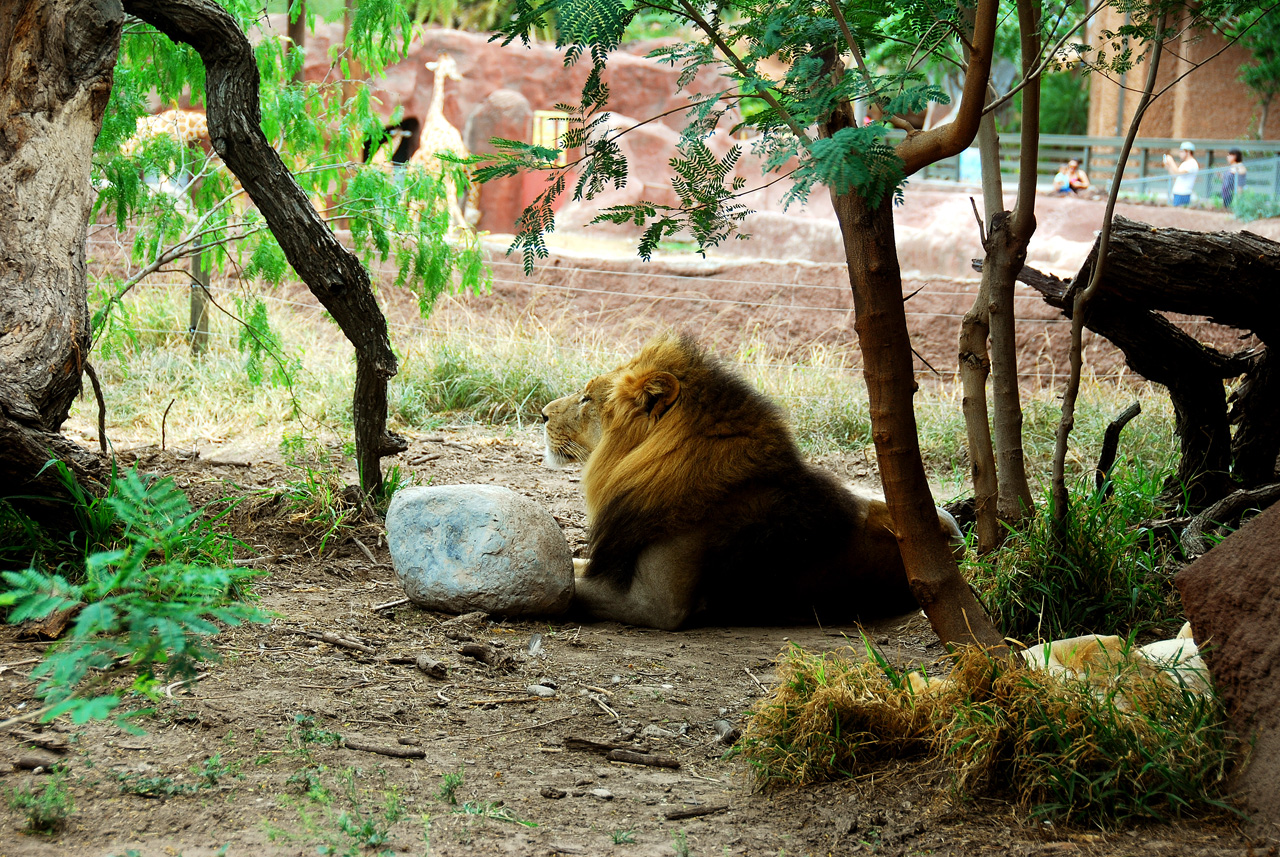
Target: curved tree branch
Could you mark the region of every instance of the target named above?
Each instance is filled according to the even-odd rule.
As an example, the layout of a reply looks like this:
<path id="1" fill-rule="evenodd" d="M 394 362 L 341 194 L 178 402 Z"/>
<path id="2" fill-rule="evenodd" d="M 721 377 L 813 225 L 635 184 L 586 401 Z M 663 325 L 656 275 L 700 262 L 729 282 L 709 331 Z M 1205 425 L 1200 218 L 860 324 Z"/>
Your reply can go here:
<path id="1" fill-rule="evenodd" d="M 357 370 L 353 405 L 356 451 L 362 486 L 369 493 L 379 493 L 382 486 L 379 458 L 406 449 L 406 441 L 386 430 L 387 381 L 397 373 L 397 361 L 391 348 L 386 322 L 376 301 L 368 274 L 355 256 L 340 244 L 261 131 L 258 71 L 252 48 L 233 18 L 213 0 L 124 0 L 124 9 L 176 41 L 190 44 L 201 56 L 206 68 L 207 113 L 212 144 L 261 212 L 291 265 L 336 321 L 356 349 Z"/>

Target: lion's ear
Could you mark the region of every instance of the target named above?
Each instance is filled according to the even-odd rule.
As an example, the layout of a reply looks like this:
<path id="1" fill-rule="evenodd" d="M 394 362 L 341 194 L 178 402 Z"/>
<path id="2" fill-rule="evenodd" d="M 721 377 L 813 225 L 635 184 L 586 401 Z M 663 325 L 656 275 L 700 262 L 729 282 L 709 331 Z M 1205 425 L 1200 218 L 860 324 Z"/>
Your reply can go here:
<path id="1" fill-rule="evenodd" d="M 668 372 L 654 372 L 647 376 L 641 385 L 642 397 L 641 407 L 655 420 L 661 417 L 678 399 L 680 392 L 680 384 L 678 379 L 672 374 Z"/>

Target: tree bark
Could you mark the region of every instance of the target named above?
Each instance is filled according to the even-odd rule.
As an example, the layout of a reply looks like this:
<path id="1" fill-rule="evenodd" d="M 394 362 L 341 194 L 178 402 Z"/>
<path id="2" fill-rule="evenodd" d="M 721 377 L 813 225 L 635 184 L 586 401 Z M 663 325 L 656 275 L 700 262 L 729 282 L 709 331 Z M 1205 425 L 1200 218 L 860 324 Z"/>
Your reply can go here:
<path id="1" fill-rule="evenodd" d="M 1230 491 L 1231 447 L 1223 380 L 1244 374 L 1251 366 L 1247 355 L 1225 355 L 1187 335 L 1150 306 L 1154 295 L 1139 295 L 1147 286 L 1119 277 L 1122 268 L 1111 267 L 1092 301 L 1086 325 L 1121 349 L 1130 368 L 1147 379 L 1166 386 L 1175 410 L 1175 428 L 1181 440 L 1181 458 L 1177 472 L 1165 486 L 1191 509 L 1204 508 Z M 1018 278 L 1040 291 L 1045 300 L 1071 317 L 1073 307 L 1068 283 L 1025 267 Z M 1146 242 L 1158 231 L 1144 226 L 1140 232 L 1130 228 L 1133 223 L 1117 218 L 1117 234 L 1111 250 L 1124 256 L 1145 255 L 1154 261 L 1157 248 L 1127 248 L 1130 241 Z M 1074 282 L 1088 279 L 1092 255 Z M 1152 264 L 1140 274 L 1143 281 L 1153 276 Z M 1262 407 L 1275 409 L 1270 400 L 1260 403 Z M 1216 285 L 1202 290 L 1208 294 L 1218 291 Z"/>
<path id="2" fill-rule="evenodd" d="M 96 476 L 98 458 L 58 434 L 78 393 L 90 343 L 85 256 L 87 222 L 93 199 L 90 175 L 92 149 L 109 95 L 124 17 L 118 2 L 86 0 L 7 0 L 0 10 L 0 480 L 5 494 L 61 494 L 50 470 L 37 477 L 47 459 L 62 458 L 81 479 Z"/>
<path id="3" fill-rule="evenodd" d="M 1042 48 L 1040 33 L 1042 10 L 1041 0 L 1017 0 L 1023 76 L 1031 79 L 1023 91 L 1022 124 L 1020 134 L 1020 165 L 1017 198 L 1009 227 L 1011 234 L 1008 240 L 1000 238 L 993 243 L 996 252 L 991 261 L 1001 269 L 993 281 L 990 313 L 990 339 L 994 433 L 999 487 L 999 519 L 1008 523 L 1017 523 L 1033 511 L 1033 502 L 1026 472 L 1022 433 L 1023 418 L 1020 401 L 1014 310 L 1014 294 L 1017 273 L 1025 262 L 1027 246 L 1036 229 L 1035 209 L 1038 155 L 1041 82 L 1040 77 L 1033 77 Z"/>
<path id="4" fill-rule="evenodd" d="M 864 361 L 864 376 L 868 386 L 872 429 L 886 497 L 913 593 L 943 642 L 999 645 L 1003 638 L 987 617 L 957 567 L 956 561 L 938 528 L 937 515 L 920 454 L 912 401 L 916 387 L 896 250 L 892 210 L 887 201 L 873 209 L 858 195 L 831 193 L 844 240 L 855 307 L 857 332 Z"/>
<path id="5" fill-rule="evenodd" d="M 1233 473 L 1245 489 L 1275 481 L 1277 474 L 1277 460 L 1280 456 L 1280 369 L 1270 347 L 1252 358 L 1245 378 L 1230 396 L 1230 421 L 1237 426 L 1232 442 Z"/>
<path id="6" fill-rule="evenodd" d="M 177 41 L 188 43 L 200 54 L 206 68 L 207 111 L 212 144 L 263 215 L 291 265 L 333 317 L 355 348 L 357 365 L 353 409 L 357 461 L 363 490 L 373 495 L 382 492 L 380 459 L 408 448 L 404 439 L 386 430 L 387 380 L 397 373 L 397 361 L 391 348 L 386 323 L 372 291 L 369 276 L 356 257 L 344 248 L 319 215 L 262 132 L 257 68 L 252 48 L 233 18 L 212 0 L 124 0 L 125 9 Z"/>

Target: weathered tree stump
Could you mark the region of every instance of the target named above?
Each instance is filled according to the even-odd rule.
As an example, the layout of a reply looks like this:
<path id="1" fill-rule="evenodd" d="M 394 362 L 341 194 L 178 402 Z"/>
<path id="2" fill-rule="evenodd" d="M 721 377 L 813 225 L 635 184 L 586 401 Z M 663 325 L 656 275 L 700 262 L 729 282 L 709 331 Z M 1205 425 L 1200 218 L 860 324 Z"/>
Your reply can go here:
<path id="1" fill-rule="evenodd" d="M 1106 271 L 1084 325 L 1117 346 L 1134 372 L 1169 389 L 1181 446 L 1180 468 L 1165 486 L 1168 492 L 1182 496 L 1193 510 L 1205 508 L 1238 488 L 1250 488 L 1275 481 L 1280 445 L 1280 383 L 1270 353 L 1280 340 L 1280 244 L 1250 233 L 1202 232 L 1158 227 L 1115 217 Z M 1265 346 L 1228 354 L 1199 342 L 1164 317 L 1162 311 L 1204 316 L 1211 321 L 1254 333 Z M 1070 317 L 1075 290 L 1087 284 L 1096 261 L 1097 244 L 1073 280 L 1065 280 L 1025 267 L 1017 278 L 1040 292 L 1045 301 Z M 1224 381 L 1243 376 L 1228 406 Z"/>

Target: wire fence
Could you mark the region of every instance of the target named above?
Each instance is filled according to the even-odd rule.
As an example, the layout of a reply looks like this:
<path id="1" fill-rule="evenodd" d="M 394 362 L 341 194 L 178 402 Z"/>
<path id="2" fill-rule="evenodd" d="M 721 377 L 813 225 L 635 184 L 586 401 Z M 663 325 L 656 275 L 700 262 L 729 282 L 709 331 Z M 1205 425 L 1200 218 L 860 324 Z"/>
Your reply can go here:
<path id="1" fill-rule="evenodd" d="M 615 270 L 598 265 L 561 263 L 537 268 L 532 277 L 524 278 L 520 263 L 499 258 L 489 261 L 493 284 L 509 291 L 555 295 L 568 302 L 587 297 L 610 302 L 609 312 L 623 315 L 634 326 L 644 319 L 661 326 L 665 305 L 680 305 L 686 318 L 699 318 L 698 310 L 718 307 L 748 311 L 753 319 L 780 328 L 799 315 L 829 314 L 845 345 L 852 343 L 853 310 L 848 287 L 836 283 L 780 282 L 723 275 L 736 266 L 716 266 L 712 273 L 681 273 L 657 269 Z M 913 309 L 909 302 L 906 313 L 917 351 L 916 376 L 952 383 L 959 375 L 957 342 L 960 322 L 977 292 L 952 279 L 926 284 L 912 299 L 933 301 L 933 308 Z M 1065 378 L 1069 321 L 1043 303 L 1038 294 L 1021 284 L 1015 295 L 1015 318 L 1021 344 L 1021 381 L 1031 387 L 1053 386 Z M 248 294 L 282 310 L 321 317 L 326 311 L 304 288 L 266 289 L 232 285 L 231 278 L 215 276 L 207 290 L 215 297 Z M 436 324 L 449 324 L 450 310 L 462 307 L 468 313 L 485 313 L 485 298 L 447 300 L 434 312 L 445 321 L 388 318 L 389 329 L 405 336 L 430 336 Z M 1108 342 L 1087 332 L 1089 349 L 1102 365 L 1094 365 L 1094 377 L 1100 380 L 1142 381 L 1126 368 Z M 90 231 L 89 250 L 98 265 L 128 265 L 126 244 L 106 226 Z M 855 352 L 841 365 L 809 365 L 802 359 L 792 362 L 743 360 L 740 365 L 763 371 L 811 371 L 859 373 L 863 370 Z M 181 271 L 172 270 L 151 275 L 134 289 L 190 291 L 192 279 Z M 194 329 L 133 327 L 136 332 L 191 338 Z M 477 342 L 498 343 L 502 337 L 470 324 L 465 337 Z M 1199 332 L 1211 326 L 1196 318 L 1171 318 Z M 565 353 L 581 353 L 581 345 L 571 335 L 559 347 Z M 629 290 L 616 285 L 642 281 L 650 290 Z M 374 269 L 374 276 L 389 282 L 395 272 Z M 620 340 L 616 349 L 620 358 L 634 345 Z M 235 339 L 235 334 L 213 332 L 220 339 Z"/>

